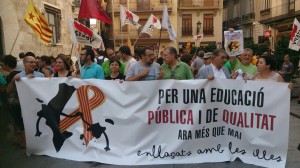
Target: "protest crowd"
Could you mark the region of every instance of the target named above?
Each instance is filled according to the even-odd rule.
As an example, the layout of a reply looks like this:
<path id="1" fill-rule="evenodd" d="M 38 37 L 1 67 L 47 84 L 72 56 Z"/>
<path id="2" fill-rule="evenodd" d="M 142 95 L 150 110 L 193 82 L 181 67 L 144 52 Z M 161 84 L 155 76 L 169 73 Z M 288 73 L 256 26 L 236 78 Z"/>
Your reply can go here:
<path id="1" fill-rule="evenodd" d="M 11 134 L 10 140 L 12 144 L 18 148 L 26 148 L 26 141 L 21 106 L 18 94 L 16 83 L 23 79 L 30 80 L 34 78 L 66 78 L 71 80 L 75 78 L 83 80 L 93 79 L 102 80 L 111 80 L 121 83 L 129 83 L 135 81 L 168 80 L 204 80 L 209 82 L 215 80 L 238 80 L 245 81 L 286 82 L 291 91 L 294 88 L 293 81 L 294 74 L 300 72 L 300 61 L 298 67 L 294 67 L 288 54 L 283 55 L 284 62 L 278 62 L 274 54 L 271 50 L 263 53 L 254 53 L 254 49 L 250 48 L 237 47 L 235 52 L 235 45 L 233 41 L 224 41 L 225 45 L 208 51 L 203 48 L 199 47 L 192 53 L 189 45 L 181 54 L 174 46 L 164 46 L 162 51 L 155 49 L 151 46 L 144 47 L 139 50 L 132 51 L 131 45 L 121 45 L 116 52 L 113 46 L 104 46 L 102 39 L 99 35 L 91 33 L 97 43 L 82 42 L 74 32 L 81 32 L 81 36 L 86 29 L 78 21 L 70 21 L 74 44 L 75 52 L 71 54 L 62 53 L 57 55 L 36 55 L 34 51 L 20 51 L 18 56 L 9 54 L 0 56 L 0 91 L 1 95 L 0 106 L 1 114 L 6 119 L 2 119 L 1 124 L 7 134 Z M 157 22 L 149 23 L 145 25 L 149 24 L 148 29 L 143 28 L 140 32 L 149 34 L 154 28 L 159 29 L 164 26 Z M 234 33 L 240 33 L 231 28 L 227 32 L 224 36 L 230 36 Z M 138 27 L 137 20 L 132 19 L 127 23 Z M 149 20 L 156 20 L 155 15 L 150 15 Z M 300 93 L 299 91 L 297 99 L 300 106 Z M 166 26 L 170 28 L 170 24 Z"/>
<path id="2" fill-rule="evenodd" d="M 141 50 L 137 60 L 132 56 L 130 48 L 124 45 L 117 51 L 113 51 L 110 47 L 103 51 L 87 46 L 81 49 L 80 54 L 80 59 L 74 63 L 69 55 L 60 54 L 55 58 L 51 56 L 36 56 L 33 52 L 19 53 L 19 60 L 15 57 L 11 55 L 7 55 L 1 56 L 0 62 L 1 66 L 1 92 L 2 96 L 1 105 L 2 110 L 6 110 L 10 114 L 12 119 L 7 124 L 13 125 L 15 144 L 25 147 L 24 127 L 21 113 L 21 109 L 15 84 L 15 81 L 19 81 L 22 77 L 32 78 L 47 77 L 49 78 L 62 77 L 86 79 L 113 80 L 117 80 L 121 82 L 156 80 L 172 79 L 177 80 L 192 80 L 205 79 L 212 80 L 216 79 L 233 80 L 260 80 L 274 82 L 290 82 L 293 70 L 293 66 L 289 61 L 289 56 L 285 54 L 285 61 L 282 65 L 282 69 L 279 71 L 275 69 L 275 61 L 273 57 L 267 53 L 260 56 L 256 55 L 254 61 L 253 56 L 253 51 L 249 48 L 245 48 L 242 54 L 236 57 L 229 57 L 224 49 L 217 49 L 211 52 L 199 51 L 195 56 L 188 53 L 178 53 L 176 49 L 172 47 L 166 47 L 162 52 L 161 58 L 163 59 L 163 64 L 156 63 L 159 59 L 150 47 L 146 47 Z M 300 95 L 298 102 L 300 105 Z M 101 59 L 106 61 L 99 61 Z"/>

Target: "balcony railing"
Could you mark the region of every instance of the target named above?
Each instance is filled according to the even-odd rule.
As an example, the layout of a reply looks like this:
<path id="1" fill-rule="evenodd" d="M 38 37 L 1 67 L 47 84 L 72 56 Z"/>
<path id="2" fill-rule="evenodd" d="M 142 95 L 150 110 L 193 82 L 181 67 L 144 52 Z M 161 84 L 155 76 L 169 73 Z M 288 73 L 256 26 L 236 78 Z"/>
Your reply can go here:
<path id="1" fill-rule="evenodd" d="M 236 18 L 229 19 L 229 21 L 227 22 L 229 22 L 228 26 L 231 27 L 237 27 L 241 25 L 241 17 L 234 17 Z"/>
<path id="2" fill-rule="evenodd" d="M 295 11 L 295 9 L 290 7 L 292 7 L 292 6 L 288 4 L 290 3 L 287 3 L 280 5 L 273 8 L 267 9 L 260 11 L 261 16 L 261 20 L 267 20 L 271 18 L 273 18 L 287 16 L 294 13 Z"/>
<path id="3" fill-rule="evenodd" d="M 223 29 L 228 29 L 229 27 L 229 21 L 223 21 Z"/>
<path id="4" fill-rule="evenodd" d="M 114 3 L 115 4 L 112 4 L 112 0 L 107 0 L 107 11 L 110 12 L 108 13 L 115 12 L 115 15 L 119 15 L 120 9 L 120 5 L 122 5 L 127 8 L 131 11 L 135 13 L 148 13 L 150 12 L 154 14 L 156 13 L 160 13 L 163 11 L 164 3 L 157 3 L 157 1 L 152 1 L 150 0 L 145 3 L 142 4 L 137 2 L 138 1 L 128 1 L 128 3 L 120 4 L 120 2 L 119 0 L 115 0 Z M 165 2 L 168 8 L 168 11 L 172 11 L 172 0 L 165 0 L 161 2 Z"/>
<path id="5" fill-rule="evenodd" d="M 254 22 L 255 20 L 255 13 L 248 13 L 250 14 L 246 14 L 242 16 L 242 24 L 249 24 Z"/>
<path id="6" fill-rule="evenodd" d="M 219 8 L 220 4 L 221 5 L 222 1 L 216 0 L 180 0 L 178 6 L 179 4 L 178 9 L 181 10 L 186 10 L 203 9 L 215 9 Z"/>

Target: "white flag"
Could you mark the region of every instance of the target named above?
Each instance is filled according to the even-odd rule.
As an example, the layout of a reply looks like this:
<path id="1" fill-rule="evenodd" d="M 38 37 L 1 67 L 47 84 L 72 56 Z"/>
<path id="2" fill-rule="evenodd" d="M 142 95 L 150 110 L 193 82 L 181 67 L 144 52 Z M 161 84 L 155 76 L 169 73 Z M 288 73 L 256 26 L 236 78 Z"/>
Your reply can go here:
<path id="1" fill-rule="evenodd" d="M 168 14 L 168 10 L 166 4 L 164 4 L 163 14 L 162 19 L 162 27 L 168 30 L 169 37 L 170 39 L 171 40 L 175 41 L 176 39 L 176 33 L 172 25 Z"/>
<path id="2" fill-rule="evenodd" d="M 139 17 L 127 9 L 122 5 L 120 5 L 120 13 L 121 27 L 127 24 L 131 24 L 132 25 L 137 29 L 141 26 L 138 22 L 139 21 Z"/>
<path id="3" fill-rule="evenodd" d="M 295 18 L 294 20 L 293 29 L 292 29 L 290 38 L 289 47 L 290 49 L 298 51 L 300 48 L 300 25 L 299 21 Z"/>
<path id="4" fill-rule="evenodd" d="M 70 30 L 72 37 L 73 41 L 79 44 L 91 46 L 95 48 L 104 48 L 103 41 L 101 36 L 94 32 L 90 29 L 82 24 L 74 20 L 68 19 L 69 24 L 70 26 Z"/>
<path id="5" fill-rule="evenodd" d="M 141 31 L 141 33 L 146 33 L 150 35 L 151 37 L 153 34 L 153 32 L 154 28 L 159 29 L 161 29 L 161 24 L 159 20 L 160 19 L 158 19 L 152 14 L 151 14 L 148 19 L 146 23 Z"/>
<path id="6" fill-rule="evenodd" d="M 203 38 L 203 34 L 198 34 L 200 35 L 193 36 L 193 39 L 198 42 L 201 43 L 201 42 Z"/>

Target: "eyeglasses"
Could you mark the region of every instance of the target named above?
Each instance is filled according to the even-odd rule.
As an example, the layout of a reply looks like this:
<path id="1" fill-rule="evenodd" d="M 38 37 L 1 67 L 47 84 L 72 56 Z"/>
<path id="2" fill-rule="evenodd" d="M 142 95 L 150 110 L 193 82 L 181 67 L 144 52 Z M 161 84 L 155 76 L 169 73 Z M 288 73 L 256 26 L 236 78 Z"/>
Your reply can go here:
<path id="1" fill-rule="evenodd" d="M 36 64 L 36 61 L 23 61 L 31 64 Z"/>
<path id="2" fill-rule="evenodd" d="M 153 54 L 148 54 L 147 56 L 151 57 L 155 57 L 155 55 Z"/>

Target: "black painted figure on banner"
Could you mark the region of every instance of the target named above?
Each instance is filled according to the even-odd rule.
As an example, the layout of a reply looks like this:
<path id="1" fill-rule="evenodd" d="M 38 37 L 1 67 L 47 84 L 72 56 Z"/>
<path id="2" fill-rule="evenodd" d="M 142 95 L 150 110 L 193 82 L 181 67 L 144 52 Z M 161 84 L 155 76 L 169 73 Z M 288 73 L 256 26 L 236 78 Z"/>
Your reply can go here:
<path id="1" fill-rule="evenodd" d="M 46 126 L 47 124 L 51 129 L 53 133 L 53 138 L 52 140 L 55 148 L 57 152 L 59 152 L 65 140 L 73 135 L 73 133 L 71 132 L 66 131 L 62 132 L 60 130 L 60 115 L 71 118 L 80 116 L 83 122 L 84 122 L 90 126 L 87 130 L 87 131 L 91 131 L 93 136 L 97 139 L 101 137 L 102 133 L 103 133 L 106 139 L 106 147 L 104 148 L 106 151 L 110 150 L 109 147 L 109 140 L 106 133 L 105 134 L 106 127 L 101 127 L 99 123 L 91 124 L 86 121 L 83 117 L 83 113 L 82 112 L 78 112 L 73 115 L 69 115 L 62 112 L 65 106 L 73 94 L 76 90 L 75 86 L 70 86 L 64 83 L 60 83 L 62 84 L 59 84 L 59 90 L 57 94 L 54 98 L 52 98 L 48 104 L 49 105 L 43 104 L 42 103 L 42 108 L 37 114 L 39 117 L 36 124 L 36 132 L 35 136 L 39 136 L 43 133 L 39 131 L 39 123 L 41 119 L 41 118 L 45 118 L 46 122 Z M 112 120 L 108 119 L 104 120 L 113 125 L 114 123 Z M 43 103 L 43 101 L 37 98 L 36 99 L 38 102 Z M 81 134 L 80 139 L 84 138 Z"/>

